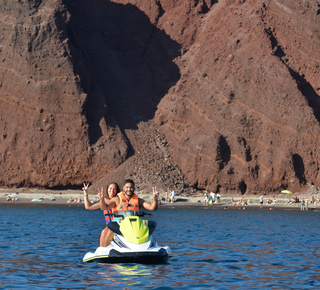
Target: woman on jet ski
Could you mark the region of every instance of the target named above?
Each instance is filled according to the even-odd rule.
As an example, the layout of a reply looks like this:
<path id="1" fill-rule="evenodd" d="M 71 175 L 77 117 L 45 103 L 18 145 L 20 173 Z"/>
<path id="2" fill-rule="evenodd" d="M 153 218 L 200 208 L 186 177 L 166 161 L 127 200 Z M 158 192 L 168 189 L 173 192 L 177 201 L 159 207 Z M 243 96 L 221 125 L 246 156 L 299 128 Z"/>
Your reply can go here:
<path id="1" fill-rule="evenodd" d="M 106 210 L 110 209 L 115 208 L 114 211 L 120 211 L 118 210 L 125 211 L 130 210 L 137 211 L 143 208 L 147 210 L 153 211 L 157 210 L 158 206 L 158 193 L 155 186 L 153 189 L 153 200 L 151 204 L 138 197 L 134 192 L 134 183 L 130 178 L 124 181 L 123 191 L 116 196 L 112 198 L 107 202 L 102 198 L 101 194 L 99 195 L 100 201 L 100 206 L 101 210 Z M 109 229 L 104 239 L 100 244 L 101 247 L 107 247 L 111 243 L 113 232 Z"/>
<path id="2" fill-rule="evenodd" d="M 114 182 L 111 182 L 107 187 L 106 193 L 104 196 L 103 189 L 102 187 L 101 190 L 98 187 L 98 196 L 99 198 L 104 200 L 105 203 L 109 202 L 109 200 L 116 196 L 120 191 L 120 188 L 118 184 Z M 104 210 L 104 214 L 106 223 L 106 227 L 101 231 L 100 240 L 100 246 L 102 245 L 106 235 L 108 231 L 110 231 L 107 226 L 109 222 L 113 220 L 113 216 L 109 214 L 112 214 L 115 208 L 110 208 L 112 209 Z M 95 203 L 92 204 L 89 200 L 88 195 L 88 190 L 89 184 L 88 184 L 83 183 L 84 187 L 82 189 L 84 193 L 84 201 L 85 207 L 87 210 L 91 210 L 100 209 L 100 204 L 99 202 Z"/>

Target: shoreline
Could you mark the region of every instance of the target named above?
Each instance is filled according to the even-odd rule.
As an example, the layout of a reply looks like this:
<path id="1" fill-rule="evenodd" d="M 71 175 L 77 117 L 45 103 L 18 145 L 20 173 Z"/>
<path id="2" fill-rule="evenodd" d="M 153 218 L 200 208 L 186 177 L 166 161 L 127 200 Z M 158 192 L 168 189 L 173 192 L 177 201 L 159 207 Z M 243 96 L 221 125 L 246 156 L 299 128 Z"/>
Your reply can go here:
<path id="1" fill-rule="evenodd" d="M 262 208 L 260 208 L 259 196 L 244 196 L 226 195 L 222 196 L 220 204 L 205 205 L 204 200 L 203 193 L 187 194 L 178 194 L 174 203 L 166 203 L 164 199 L 164 195 L 160 193 L 161 205 L 160 203 L 159 208 L 187 208 L 220 209 L 232 209 L 243 210 L 248 209 L 271 210 L 301 210 L 301 203 L 287 203 L 289 198 L 284 195 L 279 194 L 276 198 L 276 204 L 267 204 L 266 201 L 273 199 L 273 195 L 264 195 L 264 203 Z M 82 190 L 56 190 L 38 189 L 16 188 L 14 189 L 0 189 L 0 204 L 3 205 L 11 204 L 24 205 L 28 204 L 41 205 L 53 205 L 84 206 Z M 149 202 L 150 202 L 152 198 L 151 194 L 148 194 L 137 192 L 138 196 Z M 316 203 L 309 203 L 308 210 L 320 210 L 320 205 Z M 243 197 L 246 201 L 246 205 L 235 205 L 231 204 L 232 197 L 238 203 Z M 92 201 L 97 197 L 97 193 L 89 189 L 89 200 Z M 82 202 L 68 202 L 69 198 L 74 199 L 79 198 Z M 300 196 L 300 199 L 308 198 L 311 201 L 311 196 L 304 195 L 306 196 Z M 7 197 L 11 197 L 14 201 L 7 201 Z"/>

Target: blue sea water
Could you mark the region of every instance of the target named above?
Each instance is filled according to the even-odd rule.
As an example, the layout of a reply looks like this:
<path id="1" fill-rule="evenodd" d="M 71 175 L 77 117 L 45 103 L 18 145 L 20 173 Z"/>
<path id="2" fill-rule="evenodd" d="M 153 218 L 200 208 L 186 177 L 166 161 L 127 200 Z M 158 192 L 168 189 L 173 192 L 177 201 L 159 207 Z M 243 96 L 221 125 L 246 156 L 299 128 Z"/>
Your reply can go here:
<path id="1" fill-rule="evenodd" d="M 206 208 L 161 208 L 148 218 L 157 221 L 158 226 L 154 234 L 160 245 L 168 245 L 172 248 L 173 256 L 166 265 L 108 264 L 81 263 L 86 252 L 95 250 L 98 245 L 101 230 L 104 226 L 104 219 L 100 211 L 87 211 L 77 206 L 50 206 L 9 204 L 0 206 L 0 289 L 162 289 L 320 289 L 320 271 L 319 248 L 320 234 L 319 211 L 281 210 L 229 210 Z"/>

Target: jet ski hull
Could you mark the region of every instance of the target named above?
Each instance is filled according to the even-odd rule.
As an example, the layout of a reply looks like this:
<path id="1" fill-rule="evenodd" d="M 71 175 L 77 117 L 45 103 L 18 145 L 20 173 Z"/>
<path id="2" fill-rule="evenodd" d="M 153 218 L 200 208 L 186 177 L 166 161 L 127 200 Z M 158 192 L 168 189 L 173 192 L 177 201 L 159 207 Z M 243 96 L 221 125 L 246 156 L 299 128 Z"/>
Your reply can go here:
<path id="1" fill-rule="evenodd" d="M 114 249 L 110 250 L 109 255 L 102 255 L 96 254 L 98 255 L 84 257 L 83 262 L 87 262 L 92 263 L 92 262 L 99 263 L 127 263 L 150 264 L 164 264 L 168 262 L 169 256 L 166 250 L 163 248 L 156 252 L 152 251 L 140 252 L 125 252 L 127 253 L 120 252 Z"/>

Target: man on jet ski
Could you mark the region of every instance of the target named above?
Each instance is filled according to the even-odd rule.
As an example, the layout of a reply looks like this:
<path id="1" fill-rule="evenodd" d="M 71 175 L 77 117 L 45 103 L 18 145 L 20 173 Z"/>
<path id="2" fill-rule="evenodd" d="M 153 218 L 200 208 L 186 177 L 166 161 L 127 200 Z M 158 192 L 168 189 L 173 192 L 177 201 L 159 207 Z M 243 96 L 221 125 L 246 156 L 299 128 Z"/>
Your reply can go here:
<path id="1" fill-rule="evenodd" d="M 153 200 L 151 204 L 138 197 L 134 192 L 134 183 L 132 179 L 128 179 L 124 181 L 123 191 L 116 196 L 109 200 L 106 204 L 104 198 L 99 196 L 100 200 L 100 206 L 101 210 L 107 210 L 112 208 L 116 206 L 116 209 L 113 211 L 125 211 L 129 210 L 138 211 L 142 208 L 148 210 L 153 211 L 157 210 L 158 206 L 158 193 L 155 186 L 153 189 Z M 101 245 L 103 247 L 107 247 L 111 243 L 113 232 L 109 229 L 105 238 Z"/>

